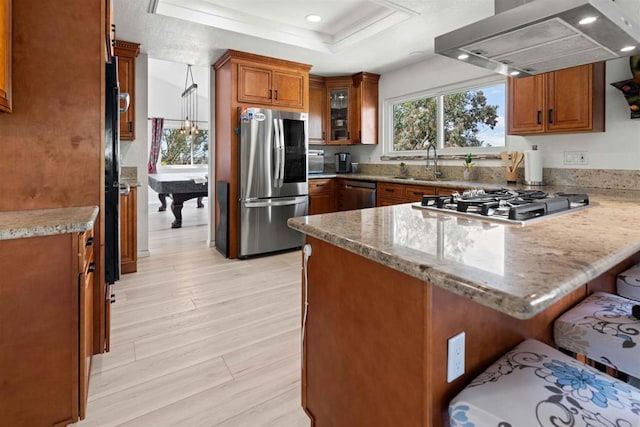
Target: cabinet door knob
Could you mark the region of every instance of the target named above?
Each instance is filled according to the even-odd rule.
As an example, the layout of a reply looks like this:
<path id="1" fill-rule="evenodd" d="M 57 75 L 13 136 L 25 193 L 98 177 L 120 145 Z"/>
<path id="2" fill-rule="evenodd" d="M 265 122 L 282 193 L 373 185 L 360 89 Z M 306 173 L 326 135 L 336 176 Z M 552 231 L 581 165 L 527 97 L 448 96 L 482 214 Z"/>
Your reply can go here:
<path id="1" fill-rule="evenodd" d="M 116 302 L 116 298 L 115 294 L 111 294 L 110 297 L 110 303 L 112 303 L 112 304 Z"/>
<path id="2" fill-rule="evenodd" d="M 89 247 L 93 245 L 94 239 L 93 235 L 92 237 L 89 237 L 85 243 L 85 247 Z"/>
<path id="3" fill-rule="evenodd" d="M 89 265 L 88 270 L 88 272 L 95 272 L 96 270 L 95 262 L 91 262 Z"/>

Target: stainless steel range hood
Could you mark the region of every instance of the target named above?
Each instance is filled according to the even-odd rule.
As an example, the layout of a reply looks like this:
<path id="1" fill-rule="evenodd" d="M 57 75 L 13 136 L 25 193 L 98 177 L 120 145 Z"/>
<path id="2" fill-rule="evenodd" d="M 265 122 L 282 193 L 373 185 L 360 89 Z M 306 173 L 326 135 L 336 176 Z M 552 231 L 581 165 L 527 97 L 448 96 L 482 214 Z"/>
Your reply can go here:
<path id="1" fill-rule="evenodd" d="M 640 54 L 640 29 L 638 16 L 628 16 L 611 0 L 535 0 L 530 2 L 445 34 L 435 38 L 435 52 L 456 59 L 476 65 L 502 74 L 523 77 L 589 63 Z M 596 18 L 592 23 L 584 23 L 586 18 Z"/>

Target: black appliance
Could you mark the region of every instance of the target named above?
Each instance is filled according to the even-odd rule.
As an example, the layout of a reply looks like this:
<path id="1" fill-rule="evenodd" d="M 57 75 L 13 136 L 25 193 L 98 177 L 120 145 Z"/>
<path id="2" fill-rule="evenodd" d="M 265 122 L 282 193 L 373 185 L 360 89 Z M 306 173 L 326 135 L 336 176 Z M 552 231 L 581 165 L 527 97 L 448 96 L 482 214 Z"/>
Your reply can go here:
<path id="1" fill-rule="evenodd" d="M 119 90 L 117 60 L 113 60 L 110 64 L 106 64 L 105 108 L 105 204 L 104 208 L 105 228 L 105 281 L 107 285 L 115 283 L 120 277 L 120 253 L 119 206 L 120 192 L 119 174 L 120 170 L 119 159 L 119 135 L 120 95 Z"/>
<path id="2" fill-rule="evenodd" d="M 336 162 L 335 167 L 337 173 L 347 173 L 351 172 L 351 157 L 350 153 L 342 152 L 335 154 L 336 158 Z"/>
<path id="3" fill-rule="evenodd" d="M 461 194 L 456 192 L 452 195 L 424 195 L 421 203 L 416 206 L 421 208 L 444 211 L 475 217 L 484 217 L 488 219 L 510 223 L 516 223 L 523 224 L 532 220 L 577 210 L 591 205 L 587 194 L 574 194 L 560 193 L 550 194 L 540 190 L 513 189 L 498 189 L 496 190 L 467 190 Z"/>

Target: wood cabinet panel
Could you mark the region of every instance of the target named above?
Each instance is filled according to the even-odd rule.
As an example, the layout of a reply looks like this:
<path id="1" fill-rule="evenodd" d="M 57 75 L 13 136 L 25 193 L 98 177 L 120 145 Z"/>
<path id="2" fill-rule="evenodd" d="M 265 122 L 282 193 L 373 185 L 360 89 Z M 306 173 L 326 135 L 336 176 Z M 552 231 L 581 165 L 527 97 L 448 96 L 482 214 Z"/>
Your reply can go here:
<path id="1" fill-rule="evenodd" d="M 326 143 L 326 111 L 327 99 L 325 81 L 323 77 L 309 76 L 309 106 L 308 129 L 309 144 L 322 144 Z"/>
<path id="2" fill-rule="evenodd" d="M 544 132 L 543 117 L 543 112 L 545 108 L 544 96 L 545 94 L 544 75 L 537 75 L 531 77 L 518 79 L 512 78 L 508 78 L 508 134 L 531 134 Z"/>
<path id="3" fill-rule="evenodd" d="M 12 112 L 12 29 L 12 0 L 0 0 L 0 112 Z"/>
<path id="4" fill-rule="evenodd" d="M 355 120 L 357 143 L 370 145 L 378 143 L 378 87 L 379 75 L 370 73 L 357 73 L 353 78 L 355 93 L 354 97 L 355 105 Z"/>
<path id="5" fill-rule="evenodd" d="M 124 112 L 120 114 L 120 140 L 135 140 L 135 64 L 136 58 L 139 53 L 139 44 L 125 41 L 117 40 L 115 46 L 115 53 L 118 58 L 118 77 L 120 89 L 120 93 L 128 93 L 130 100 L 129 108 Z M 125 107 L 125 102 L 121 99 L 120 104 L 121 109 Z"/>
<path id="6" fill-rule="evenodd" d="M 594 132 L 604 131 L 605 119 L 605 99 L 604 94 L 605 64 L 600 62 L 519 79 L 508 78 L 508 133 L 518 135 L 549 133 Z"/>
<path id="7" fill-rule="evenodd" d="M 569 131 L 580 131 L 603 130 L 604 119 L 598 120 L 604 115 L 593 110 L 598 108 L 597 102 L 602 98 L 602 94 L 594 95 L 598 88 L 594 87 L 595 77 L 599 80 L 604 80 L 604 63 L 598 65 L 575 67 L 555 72 L 547 76 L 548 107 L 547 114 L 547 130 L 560 132 Z M 602 69 L 602 75 L 598 76 L 598 69 Z M 599 122 L 594 124 L 594 119 Z"/>
<path id="8" fill-rule="evenodd" d="M 405 199 L 409 202 L 421 202 L 424 195 L 432 195 L 436 194 L 435 187 L 431 186 L 414 186 L 407 185 L 405 188 Z"/>
<path id="9" fill-rule="evenodd" d="M 274 105 L 298 108 L 303 108 L 304 102 L 304 76 L 299 73 L 276 71 L 273 72 L 274 88 L 274 96 L 273 103 Z"/>
<path id="10" fill-rule="evenodd" d="M 314 179 L 309 181 L 309 215 L 334 212 L 336 211 L 336 202 L 335 183 L 333 179 Z"/>
<path id="11" fill-rule="evenodd" d="M 114 50 L 115 48 L 115 37 L 116 28 L 114 23 L 113 4 L 113 0 L 105 0 L 105 61 L 110 64 L 115 54 Z"/>
<path id="12" fill-rule="evenodd" d="M 272 73 L 271 69 L 239 64 L 238 67 L 238 101 L 263 104 L 270 104 L 273 98 L 272 79 Z"/>
<path id="13" fill-rule="evenodd" d="M 0 270 L 4 273 L 0 286 L 0 340 L 2 347 L 0 354 L 0 412 L 5 425 L 64 425 L 84 418 L 93 345 L 93 306 L 95 258 L 94 232 L 75 233 L 0 241 Z M 28 266 L 23 262 L 29 260 Z"/>
<path id="14" fill-rule="evenodd" d="M 120 228 L 121 260 L 121 273 L 124 274 L 132 273 L 137 271 L 137 189 L 133 186 L 128 194 L 120 196 Z"/>

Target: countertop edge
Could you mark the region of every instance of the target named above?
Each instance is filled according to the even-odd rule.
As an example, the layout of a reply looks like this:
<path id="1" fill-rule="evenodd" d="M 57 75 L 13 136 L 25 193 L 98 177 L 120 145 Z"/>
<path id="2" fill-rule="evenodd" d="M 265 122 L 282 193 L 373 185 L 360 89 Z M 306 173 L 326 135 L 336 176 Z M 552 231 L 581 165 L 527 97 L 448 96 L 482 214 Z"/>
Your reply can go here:
<path id="1" fill-rule="evenodd" d="M 33 237 L 38 237 L 71 233 L 78 233 L 85 232 L 93 228 L 99 211 L 98 206 L 86 206 L 82 207 L 57 208 L 7 212 L 2 212 L 6 219 L 10 214 L 14 219 L 31 221 L 25 225 L 5 226 L 0 222 L 0 240 L 8 240 Z"/>
<path id="2" fill-rule="evenodd" d="M 640 251 L 640 244 L 623 249 L 604 258 L 595 266 L 576 265 L 576 274 L 571 278 L 556 288 L 553 295 L 546 295 L 542 298 L 532 299 L 519 297 L 507 294 L 498 290 L 485 287 L 480 283 L 462 279 L 453 274 L 438 270 L 437 266 L 433 266 L 417 263 L 386 252 L 380 249 L 320 230 L 303 222 L 305 217 L 290 218 L 287 223 L 291 228 L 340 248 L 359 255 L 385 266 L 466 298 L 470 300 L 522 320 L 533 318 L 563 298 L 616 265 Z"/>

